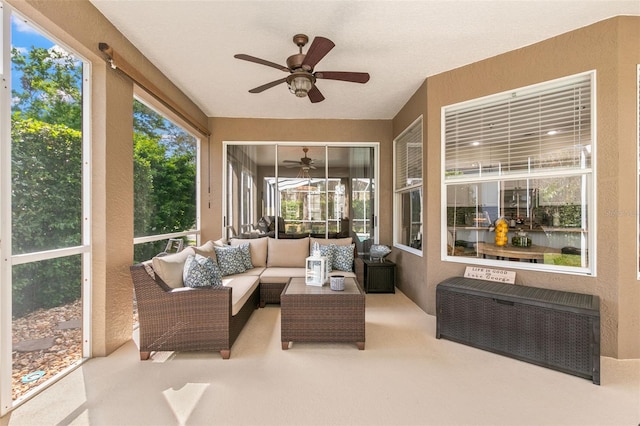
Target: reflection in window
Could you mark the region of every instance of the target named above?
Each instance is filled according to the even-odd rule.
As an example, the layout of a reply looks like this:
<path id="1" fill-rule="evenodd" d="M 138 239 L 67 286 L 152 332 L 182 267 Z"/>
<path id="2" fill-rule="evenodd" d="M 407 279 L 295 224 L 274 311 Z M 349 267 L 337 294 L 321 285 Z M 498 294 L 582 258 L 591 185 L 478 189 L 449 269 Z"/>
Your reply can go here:
<path id="1" fill-rule="evenodd" d="M 401 240 L 403 244 L 419 250 L 422 248 L 422 243 L 421 232 L 422 228 L 421 217 L 422 193 L 422 188 L 415 189 L 401 193 L 401 206 L 399 214 L 401 218 L 400 226 L 401 232 Z"/>
<path id="2" fill-rule="evenodd" d="M 304 146 L 285 144 L 241 144 L 237 145 L 227 144 L 226 218 L 227 237 L 253 238 L 267 236 L 278 238 L 299 238 L 309 236 L 334 238 L 351 236 L 361 252 L 367 251 L 374 238 L 374 152 L 372 147 L 318 146 Z M 238 184 L 237 176 L 244 172 L 244 188 L 261 188 L 248 195 Z"/>
<path id="3" fill-rule="evenodd" d="M 476 263 L 508 262 L 512 266 L 589 273 L 593 267 L 590 250 L 593 239 L 590 223 L 592 216 L 592 142 L 591 125 L 592 118 L 591 97 L 592 75 L 588 73 L 523 89 L 507 96 L 497 96 L 444 109 L 446 131 L 444 141 L 445 166 L 444 177 L 446 200 L 446 228 L 443 251 L 448 259 Z M 497 239 L 494 226 L 498 218 L 504 218 L 509 226 L 506 245 Z"/>

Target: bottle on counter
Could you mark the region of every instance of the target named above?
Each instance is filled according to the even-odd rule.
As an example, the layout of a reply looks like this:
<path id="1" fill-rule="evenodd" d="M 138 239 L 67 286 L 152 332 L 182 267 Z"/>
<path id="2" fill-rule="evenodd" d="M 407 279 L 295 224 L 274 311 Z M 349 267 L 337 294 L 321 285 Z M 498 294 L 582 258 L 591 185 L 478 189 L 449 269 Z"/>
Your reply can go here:
<path id="1" fill-rule="evenodd" d="M 508 241 L 508 233 L 509 227 L 506 220 L 502 217 L 497 219 L 495 223 L 495 242 L 496 246 L 502 247 L 507 245 Z"/>
<path id="2" fill-rule="evenodd" d="M 525 231 L 521 230 L 516 231 L 516 235 L 512 237 L 512 246 L 517 247 L 531 247 L 532 241 Z"/>

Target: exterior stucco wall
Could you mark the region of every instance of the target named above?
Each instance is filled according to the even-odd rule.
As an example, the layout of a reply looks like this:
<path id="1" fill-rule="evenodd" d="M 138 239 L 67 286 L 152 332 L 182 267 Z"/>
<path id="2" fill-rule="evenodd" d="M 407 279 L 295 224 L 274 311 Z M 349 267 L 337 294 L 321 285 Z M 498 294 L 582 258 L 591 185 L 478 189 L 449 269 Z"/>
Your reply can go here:
<path id="1" fill-rule="evenodd" d="M 395 248 L 389 256 L 390 259 L 397 263 L 397 287 L 423 309 L 428 312 L 429 302 L 432 297 L 427 282 L 427 276 L 430 272 L 426 269 L 425 257 L 426 249 L 421 256 Z M 419 117 L 423 116 L 423 176 L 428 176 L 427 150 L 427 130 L 428 126 L 427 107 L 427 85 L 425 81 L 393 119 L 393 138 L 397 137 L 405 130 Z M 423 183 L 423 223 L 426 223 L 424 218 L 430 215 L 427 202 L 427 195 L 433 190 L 434 182 L 427 178 Z M 423 225 L 423 250 L 427 241 L 435 235 L 439 235 L 439 231 L 433 234 L 433 230 Z"/>
<path id="2" fill-rule="evenodd" d="M 637 308 L 640 304 L 640 284 L 636 278 L 638 263 L 636 250 L 637 212 L 636 182 L 637 178 L 636 150 L 637 90 L 636 68 L 640 60 L 640 17 L 617 17 L 513 51 L 428 78 L 426 84 L 425 155 L 427 191 L 425 195 L 426 251 L 422 264 L 426 279 L 426 292 L 419 280 L 411 281 L 404 291 L 429 313 L 435 314 L 435 286 L 445 278 L 464 274 L 465 264 L 441 261 L 441 220 L 441 107 L 448 105 L 596 69 L 597 117 L 595 138 L 597 142 L 596 184 L 597 198 L 597 277 L 526 271 L 517 271 L 517 284 L 594 294 L 601 298 L 602 334 L 602 355 L 623 358 L 640 358 L 640 322 Z M 394 120 L 394 136 L 421 113 L 424 100 L 421 96 L 411 100 Z M 415 267 L 416 260 L 405 254 L 401 259 L 400 269 Z"/>

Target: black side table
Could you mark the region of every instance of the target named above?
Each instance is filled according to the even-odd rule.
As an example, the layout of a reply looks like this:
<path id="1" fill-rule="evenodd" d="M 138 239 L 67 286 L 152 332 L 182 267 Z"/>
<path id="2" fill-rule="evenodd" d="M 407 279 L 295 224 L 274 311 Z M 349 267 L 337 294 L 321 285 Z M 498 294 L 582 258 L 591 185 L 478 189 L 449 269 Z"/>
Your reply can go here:
<path id="1" fill-rule="evenodd" d="M 396 269 L 396 263 L 386 260 L 383 262 L 370 260 L 369 258 L 365 257 L 356 259 L 356 271 L 358 278 L 362 283 L 366 293 L 395 293 Z"/>

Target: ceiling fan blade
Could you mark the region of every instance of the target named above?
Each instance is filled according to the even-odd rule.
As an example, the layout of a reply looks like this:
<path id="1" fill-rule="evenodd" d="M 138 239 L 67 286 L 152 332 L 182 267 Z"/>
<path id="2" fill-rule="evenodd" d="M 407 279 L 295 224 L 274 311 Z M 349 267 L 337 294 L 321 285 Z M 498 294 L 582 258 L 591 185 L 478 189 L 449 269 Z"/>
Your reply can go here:
<path id="1" fill-rule="evenodd" d="M 302 63 L 302 68 L 308 70 L 313 69 L 318 62 L 336 45 L 332 41 L 326 38 L 322 37 L 315 37 L 306 54 L 304 59 Z"/>
<path id="2" fill-rule="evenodd" d="M 280 84 L 286 82 L 286 78 L 281 78 L 283 79 L 276 80 L 257 87 L 248 91 L 251 93 L 260 93 L 270 88 Z"/>
<path id="3" fill-rule="evenodd" d="M 324 97 L 317 87 L 317 86 L 314 85 L 308 92 L 308 94 L 309 100 L 313 103 L 321 102 L 325 99 Z"/>
<path id="4" fill-rule="evenodd" d="M 313 74 L 316 78 L 323 79 L 338 80 L 352 82 L 361 83 L 365 83 L 369 81 L 370 77 L 368 73 L 354 72 L 345 72 L 323 71 L 319 71 Z"/>
<path id="5" fill-rule="evenodd" d="M 285 72 L 290 72 L 289 68 L 285 66 L 272 62 L 244 54 L 237 54 L 233 56 L 236 57 L 235 58 L 267 66 L 275 68 Z"/>
<path id="6" fill-rule="evenodd" d="M 299 161 L 291 160 L 283 160 L 283 163 L 291 163 L 300 164 L 300 162 Z"/>

